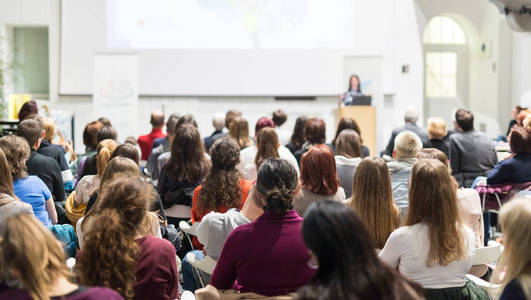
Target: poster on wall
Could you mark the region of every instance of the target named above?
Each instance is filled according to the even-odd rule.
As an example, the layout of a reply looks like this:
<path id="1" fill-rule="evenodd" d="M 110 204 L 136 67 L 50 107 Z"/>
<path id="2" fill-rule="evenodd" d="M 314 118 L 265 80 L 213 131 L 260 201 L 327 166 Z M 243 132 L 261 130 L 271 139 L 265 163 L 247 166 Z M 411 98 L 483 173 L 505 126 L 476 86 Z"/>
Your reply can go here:
<path id="1" fill-rule="evenodd" d="M 94 119 L 105 117 L 111 120 L 113 126 L 120 135 L 118 140 L 123 141 L 129 136 L 137 136 L 138 102 L 138 58 L 136 54 L 106 53 L 98 53 L 94 55 L 94 76 L 93 99 L 93 113 Z"/>

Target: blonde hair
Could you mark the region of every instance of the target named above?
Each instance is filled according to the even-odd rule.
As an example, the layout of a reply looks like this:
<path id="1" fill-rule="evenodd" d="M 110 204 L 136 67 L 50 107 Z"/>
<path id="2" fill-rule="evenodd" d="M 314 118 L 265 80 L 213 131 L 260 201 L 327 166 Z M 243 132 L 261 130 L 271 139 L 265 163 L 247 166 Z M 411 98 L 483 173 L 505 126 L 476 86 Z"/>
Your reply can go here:
<path id="1" fill-rule="evenodd" d="M 419 151 L 421 151 L 423 147 L 422 141 L 420 139 L 414 132 L 408 131 L 403 131 L 397 135 L 394 141 L 394 149 L 398 158 L 411 158 L 416 157 Z"/>
<path id="2" fill-rule="evenodd" d="M 531 130 L 531 114 L 527 116 L 523 121 L 523 127 L 528 130 Z"/>
<path id="3" fill-rule="evenodd" d="M 500 210 L 499 219 L 504 237 L 504 250 L 492 277 L 491 281 L 496 284 L 501 284 L 501 287 L 491 289 L 490 292 L 497 296 L 510 281 L 517 279 L 527 299 L 531 298 L 531 257 L 528 250 L 531 249 L 531 200 L 527 198 L 517 198 L 506 203 Z M 502 278 L 504 271 L 506 275 Z"/>
<path id="4" fill-rule="evenodd" d="M 114 151 L 118 146 L 118 144 L 115 140 L 111 139 L 105 139 L 98 143 L 97 150 L 97 157 L 96 155 L 97 163 L 97 174 L 100 180 L 103 176 L 103 174 L 108 163 Z"/>
<path id="5" fill-rule="evenodd" d="M 43 128 L 45 132 L 45 136 L 44 139 L 50 143 L 51 143 L 56 134 L 56 125 L 53 119 L 52 119 L 48 117 L 43 117 L 42 120 Z"/>
<path id="6" fill-rule="evenodd" d="M 432 117 L 427 120 L 428 128 L 428 134 L 430 139 L 441 139 L 443 138 L 447 135 L 447 131 L 445 122 L 442 118 L 438 117 Z"/>
<path id="7" fill-rule="evenodd" d="M 5 231 L 2 236 L 2 240 L 0 248 L 2 265 L 4 274 L 16 274 L 16 278 L 22 283 L 24 287 L 30 294 L 33 299 L 40 300 L 46 300 L 50 299 L 49 292 L 55 281 L 60 277 L 69 278 L 71 274 L 67 268 L 65 262 L 65 256 L 59 242 L 47 228 L 31 214 L 19 214 L 8 218 L 5 223 Z"/>
<path id="8" fill-rule="evenodd" d="M 252 140 L 249 136 L 249 128 L 247 120 L 240 117 L 236 117 L 230 122 L 229 131 L 228 135 L 233 138 L 237 141 L 241 149 L 245 148 L 253 144 Z"/>

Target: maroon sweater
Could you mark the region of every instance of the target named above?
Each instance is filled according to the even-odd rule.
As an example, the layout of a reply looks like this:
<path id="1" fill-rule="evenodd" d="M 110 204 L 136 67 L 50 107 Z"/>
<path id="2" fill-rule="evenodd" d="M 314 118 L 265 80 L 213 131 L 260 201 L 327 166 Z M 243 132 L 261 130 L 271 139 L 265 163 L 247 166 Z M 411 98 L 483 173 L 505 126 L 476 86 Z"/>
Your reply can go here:
<path id="1" fill-rule="evenodd" d="M 54 297 L 51 297 L 51 300 L 97 300 L 101 299 L 112 300 L 123 300 L 123 297 L 116 292 L 110 289 L 106 288 L 90 287 L 92 288 L 80 287 L 80 288 L 66 295 Z M 32 298 L 27 291 L 18 289 L 10 288 L 3 286 L 0 290 L 0 299 L 32 300 Z"/>
<path id="2" fill-rule="evenodd" d="M 137 281 L 134 286 L 134 299 L 172 300 L 180 298 L 178 284 L 179 278 L 176 261 L 176 254 L 175 249 L 171 243 L 166 240 L 150 236 L 136 239 L 141 249 L 137 263 L 136 270 Z"/>
<path id="3" fill-rule="evenodd" d="M 211 279 L 211 284 L 218 289 L 228 289 L 233 288 L 243 292 L 253 292 L 268 296 L 282 295 L 297 291 L 302 286 L 309 283 L 315 271 L 308 267 L 310 256 L 302 238 L 302 219 L 293 209 L 282 215 L 267 211 L 254 222 L 240 226 L 233 230 L 227 239 Z"/>

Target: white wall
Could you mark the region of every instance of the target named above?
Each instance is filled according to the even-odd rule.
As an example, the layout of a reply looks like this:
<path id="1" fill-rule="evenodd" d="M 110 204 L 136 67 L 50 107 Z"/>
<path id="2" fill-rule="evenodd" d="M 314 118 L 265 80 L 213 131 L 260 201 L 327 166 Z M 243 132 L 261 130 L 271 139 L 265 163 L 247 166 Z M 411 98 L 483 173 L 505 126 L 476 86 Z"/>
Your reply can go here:
<path id="1" fill-rule="evenodd" d="M 522 95 L 527 92 L 531 91 L 531 33 L 518 33 L 514 34 L 513 57 L 513 71 L 512 73 L 513 82 L 512 106 L 520 105 Z"/>
<path id="2" fill-rule="evenodd" d="M 359 53 L 382 56 L 384 78 L 381 85 L 386 95 L 382 115 L 383 129 L 379 134 L 378 140 L 384 140 L 389 136 L 391 128 L 402 124 L 402 113 L 406 106 L 414 105 L 422 112 L 423 63 L 422 58 L 422 47 L 418 33 L 414 0 L 373 0 L 369 3 L 364 0 L 353 0 L 356 5 L 365 9 L 357 9 L 356 13 L 358 26 L 356 38 L 360 49 L 354 49 Z M 287 111 L 290 115 L 287 126 L 292 127 L 297 116 L 303 114 L 322 117 L 327 121 L 327 135 L 330 140 L 333 135 L 335 126 L 333 113 L 337 104 L 337 97 L 319 97 L 314 102 L 275 102 L 272 97 L 141 97 L 139 105 L 138 126 L 142 133 L 149 129 L 149 111 L 162 108 L 166 112 L 192 113 L 199 121 L 201 134 L 206 135 L 211 132 L 211 117 L 216 112 L 234 108 L 242 110 L 251 125 L 261 116 L 269 116 L 274 109 L 281 108 Z M 0 0 L 0 35 L 5 34 L 6 25 L 44 25 L 49 27 L 50 63 L 50 107 L 74 112 L 76 119 L 76 145 L 78 149 L 82 148 L 81 135 L 84 125 L 96 117 L 86 113 L 91 110 L 91 98 L 82 96 L 60 95 L 58 91 L 60 59 L 60 0 L 20 0 L 14 1 Z M 411 71 L 407 74 L 401 74 L 401 65 L 409 65 Z"/>

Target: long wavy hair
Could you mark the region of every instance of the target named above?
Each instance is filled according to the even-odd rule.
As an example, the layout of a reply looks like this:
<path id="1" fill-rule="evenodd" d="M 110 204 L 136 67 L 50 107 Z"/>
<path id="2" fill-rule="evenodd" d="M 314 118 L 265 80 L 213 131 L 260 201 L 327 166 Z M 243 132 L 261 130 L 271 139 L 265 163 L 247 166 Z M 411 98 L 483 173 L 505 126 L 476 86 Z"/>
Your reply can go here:
<path id="1" fill-rule="evenodd" d="M 313 192 L 314 193 L 327 196 L 335 194 L 338 190 L 340 186 L 340 182 L 336 172 L 336 166 L 334 156 L 329 147 L 325 145 L 318 145 L 313 147 L 307 152 L 302 155 L 301 162 L 301 176 L 300 178 L 302 187 Z"/>
<path id="2" fill-rule="evenodd" d="M 267 127 L 260 130 L 257 137 L 257 153 L 255 157 L 255 162 L 257 169 L 260 167 L 264 160 L 271 158 L 279 157 L 278 149 L 279 145 L 278 137 L 274 128 Z"/>
<path id="3" fill-rule="evenodd" d="M 352 200 L 350 204 L 367 227 L 370 238 L 375 246 L 379 249 L 383 248 L 389 236 L 398 226 L 398 221 L 399 210 L 394 203 L 392 193 L 391 181 L 388 168 L 385 162 L 382 158 L 374 157 L 368 157 L 360 161 L 353 178 Z"/>
<path id="4" fill-rule="evenodd" d="M 526 198 L 518 198 L 510 201 L 502 206 L 499 217 L 500 224 L 504 235 L 504 250 L 493 274 L 491 281 L 495 284 L 500 284 L 500 288 L 494 288 L 489 292 L 497 296 L 510 281 L 516 279 L 520 285 L 527 299 L 531 299 L 531 257 L 528 250 L 531 249 L 531 209 L 530 200 Z"/>
<path id="5" fill-rule="evenodd" d="M 420 223 L 426 224 L 428 228 L 430 243 L 430 249 L 426 263 L 427 267 L 437 264 L 445 266 L 452 262 L 465 258 L 466 254 L 464 235 L 459 217 L 457 203 L 455 186 L 447 166 L 435 159 L 423 159 L 416 162 L 412 171 L 409 192 L 409 205 L 405 222 L 405 225 L 410 226 Z"/>
<path id="6" fill-rule="evenodd" d="M 1 147 L 0 148 L 0 193 L 10 195 L 8 196 L 15 197 L 13 187 L 13 179 L 10 171 L 10 167 L 5 155 L 5 154 Z"/>
<path id="7" fill-rule="evenodd" d="M 68 279 L 71 275 L 65 264 L 65 259 L 64 251 L 49 229 L 45 228 L 32 214 L 18 214 L 8 218 L 5 223 L 5 228 L 0 245 L 1 263 L 4 274 L 13 274 L 22 284 L 25 290 L 28 291 L 32 298 L 38 300 L 50 300 L 49 292 L 58 278 L 63 277 Z"/>
<path id="8" fill-rule="evenodd" d="M 101 197 L 94 208 L 94 216 L 89 229 L 84 238 L 85 242 L 83 250 L 78 258 L 77 268 L 80 276 L 80 283 L 89 286 L 105 286 L 115 290 L 127 299 L 132 299 L 134 295 L 133 287 L 136 280 L 136 265 L 140 249 L 135 240 L 139 234 L 139 229 L 150 224 L 148 208 L 154 199 L 154 189 L 139 177 L 132 178 L 119 178 L 110 183 L 108 188 L 104 189 Z"/>
<path id="9" fill-rule="evenodd" d="M 7 161 L 9 165 L 9 170 L 13 180 L 16 180 L 28 176 L 27 171 L 26 162 L 30 156 L 30 148 L 27 142 L 24 138 L 18 136 L 12 135 L 8 135 L 0 138 L 0 147 L 3 151 L 6 157 Z"/>
<path id="10" fill-rule="evenodd" d="M 205 149 L 198 130 L 192 125 L 186 124 L 177 128 L 176 133 L 171 146 L 171 155 L 169 160 L 165 167 L 165 171 L 175 180 L 180 182 L 183 181 L 194 182 L 201 181 L 210 168 L 210 163 L 205 155 Z"/>
<path id="11" fill-rule="evenodd" d="M 221 207 L 234 208 L 241 208 L 241 197 L 240 184 L 241 176 L 240 172 L 236 169 L 236 165 L 240 162 L 240 154 L 239 145 L 231 138 L 226 137 L 218 140 L 214 143 L 211 149 L 211 160 L 212 166 L 203 184 L 198 196 L 197 207 L 198 211 L 202 215 L 208 211 L 217 210 Z"/>
<path id="12" fill-rule="evenodd" d="M 340 300 L 351 299 L 398 299 L 402 300 L 423 299 L 423 291 L 420 285 L 410 282 L 397 272 L 391 269 L 379 260 L 376 253 L 365 224 L 352 209 L 340 203 L 333 201 L 321 201 L 312 204 L 307 210 L 304 218 L 303 229 L 303 238 L 306 245 L 318 259 L 319 267 L 311 283 L 304 287 L 299 289 L 297 299 L 314 300 L 336 299 Z"/>

